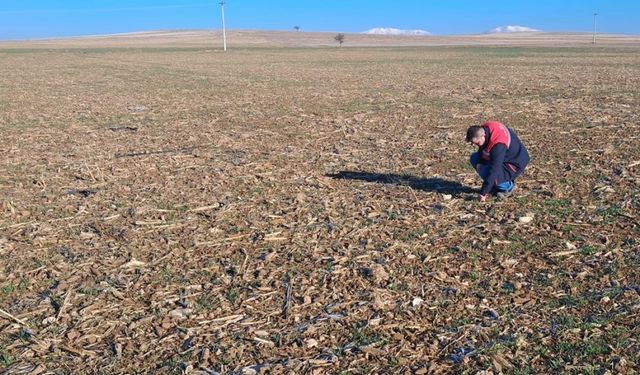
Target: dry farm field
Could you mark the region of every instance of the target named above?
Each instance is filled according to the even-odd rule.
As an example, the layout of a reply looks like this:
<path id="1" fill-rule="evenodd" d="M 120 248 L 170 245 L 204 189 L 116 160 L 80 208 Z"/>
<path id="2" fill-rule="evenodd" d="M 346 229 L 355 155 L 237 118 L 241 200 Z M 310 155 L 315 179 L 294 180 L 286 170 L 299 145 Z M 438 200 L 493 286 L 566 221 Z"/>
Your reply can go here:
<path id="1" fill-rule="evenodd" d="M 4 45 L 0 49 L 0 133 L 3 155 L 0 161 L 0 372 L 10 374 L 232 374 L 458 374 L 596 374 L 637 373 L 640 366 L 640 48 L 625 46 L 445 46 L 349 47 L 349 35 L 344 47 L 293 48 L 249 46 L 222 52 L 204 44 L 136 46 Z M 476 199 L 480 182 L 467 160 L 474 149 L 463 141 L 466 127 L 492 118 L 515 128 L 533 157 L 512 199 L 482 203 Z"/>

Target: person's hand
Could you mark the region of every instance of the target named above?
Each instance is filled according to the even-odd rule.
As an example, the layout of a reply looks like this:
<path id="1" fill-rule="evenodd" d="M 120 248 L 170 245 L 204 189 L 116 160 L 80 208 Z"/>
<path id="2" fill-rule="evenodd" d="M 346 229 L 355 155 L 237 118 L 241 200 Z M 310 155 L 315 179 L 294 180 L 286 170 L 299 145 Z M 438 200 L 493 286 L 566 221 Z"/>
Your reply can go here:
<path id="1" fill-rule="evenodd" d="M 480 194 L 479 197 L 480 202 L 486 202 L 488 197 L 488 195 L 484 195 Z"/>

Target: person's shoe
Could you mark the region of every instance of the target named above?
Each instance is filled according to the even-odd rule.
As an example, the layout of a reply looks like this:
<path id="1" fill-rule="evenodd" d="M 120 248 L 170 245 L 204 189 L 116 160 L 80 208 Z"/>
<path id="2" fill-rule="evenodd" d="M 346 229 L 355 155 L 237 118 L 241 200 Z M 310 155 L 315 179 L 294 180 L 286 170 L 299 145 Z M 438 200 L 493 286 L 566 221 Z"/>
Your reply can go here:
<path id="1" fill-rule="evenodd" d="M 500 200 L 504 200 L 508 198 L 512 195 L 516 188 L 516 186 L 515 181 L 510 189 L 505 191 L 499 191 L 496 193 L 496 197 Z"/>

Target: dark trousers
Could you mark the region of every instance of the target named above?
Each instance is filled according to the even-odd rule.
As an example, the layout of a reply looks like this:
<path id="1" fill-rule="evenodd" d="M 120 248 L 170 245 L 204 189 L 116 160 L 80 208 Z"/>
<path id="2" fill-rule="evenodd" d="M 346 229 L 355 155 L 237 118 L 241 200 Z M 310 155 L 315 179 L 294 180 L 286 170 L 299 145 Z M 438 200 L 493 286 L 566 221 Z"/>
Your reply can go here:
<path id="1" fill-rule="evenodd" d="M 498 182 L 496 186 L 498 190 L 508 190 L 512 187 L 512 182 L 520 175 L 522 171 L 515 171 L 513 166 L 507 163 L 503 163 L 503 165 L 497 175 Z M 470 157 L 470 163 L 482 179 L 485 182 L 490 172 L 490 168 L 488 164 L 480 164 L 481 156 L 479 152 L 473 152 Z"/>

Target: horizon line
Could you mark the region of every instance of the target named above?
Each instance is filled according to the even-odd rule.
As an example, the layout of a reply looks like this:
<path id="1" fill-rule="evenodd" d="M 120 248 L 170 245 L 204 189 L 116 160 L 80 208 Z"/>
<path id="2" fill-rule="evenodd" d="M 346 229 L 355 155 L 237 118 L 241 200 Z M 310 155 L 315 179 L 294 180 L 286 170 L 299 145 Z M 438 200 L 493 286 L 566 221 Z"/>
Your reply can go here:
<path id="1" fill-rule="evenodd" d="M 294 30 L 258 29 L 227 29 L 227 32 L 242 31 L 275 32 L 306 33 L 338 33 L 376 37 L 381 36 L 415 38 L 450 37 L 461 36 L 494 35 L 514 35 L 537 34 L 579 34 L 592 35 L 593 31 L 558 31 L 542 30 L 530 31 L 508 32 L 494 32 L 488 31 L 476 33 L 444 34 L 437 34 L 431 33 L 427 35 L 385 34 L 367 34 L 366 31 L 357 32 L 339 31 L 316 31 Z M 130 31 L 124 32 L 101 34 L 89 34 L 67 35 L 30 38 L 0 39 L 0 42 L 14 42 L 45 41 L 71 39 L 114 37 L 148 33 L 148 34 L 164 32 L 164 33 L 171 32 L 175 33 L 184 32 L 210 32 L 217 31 L 222 32 L 222 28 L 213 28 L 211 29 L 161 29 Z M 640 34 L 598 32 L 597 35 L 616 36 L 640 36 Z"/>

